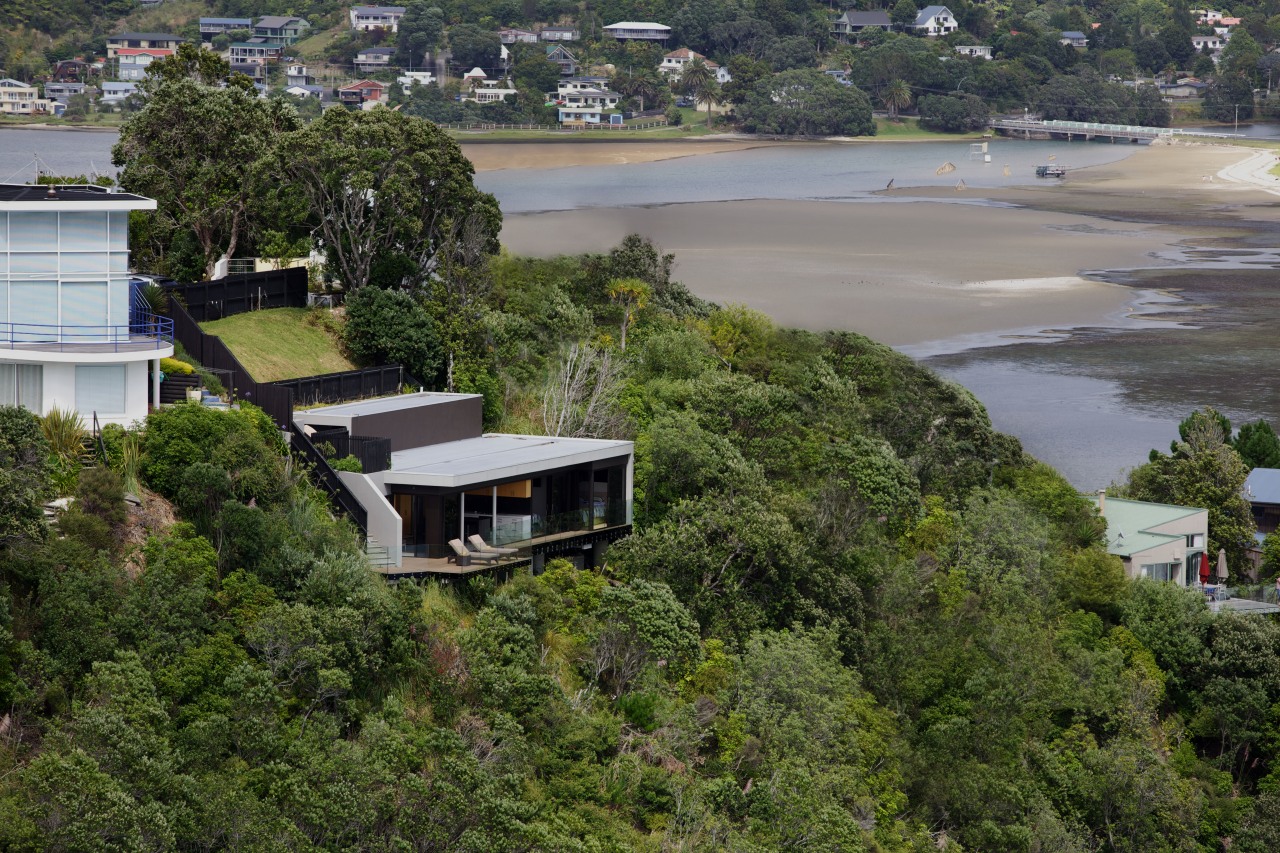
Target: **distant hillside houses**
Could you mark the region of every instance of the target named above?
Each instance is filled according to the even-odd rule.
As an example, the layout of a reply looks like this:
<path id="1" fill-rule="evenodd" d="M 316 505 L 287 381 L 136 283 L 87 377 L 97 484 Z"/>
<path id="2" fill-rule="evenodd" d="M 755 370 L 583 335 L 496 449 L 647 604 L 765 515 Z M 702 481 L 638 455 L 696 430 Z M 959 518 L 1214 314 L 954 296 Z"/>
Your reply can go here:
<path id="1" fill-rule="evenodd" d="M 349 10 L 350 28 L 354 31 L 369 31 L 375 29 L 386 29 L 392 32 L 398 32 L 398 26 L 401 19 L 406 13 L 406 7 L 392 6 L 356 6 Z"/>
<path id="2" fill-rule="evenodd" d="M 264 40 L 268 43 L 285 46 L 294 44 L 302 38 L 304 33 L 310 28 L 309 22 L 302 18 L 294 16 L 267 16 L 262 18 L 254 25 L 253 34 L 255 38 Z"/>
<path id="3" fill-rule="evenodd" d="M 955 31 L 960 27 L 953 13 L 946 6 L 934 6 L 928 6 L 921 10 L 911 28 L 928 36 L 941 36 Z"/>
<path id="4" fill-rule="evenodd" d="M 199 30 L 202 42 L 210 43 L 217 35 L 237 30 L 253 30 L 253 19 L 245 18 L 213 17 L 200 17 L 199 22 Z"/>
<path id="5" fill-rule="evenodd" d="M 107 42 L 107 57 L 110 61 L 116 59 L 120 50 L 125 49 L 159 49 L 173 51 L 187 39 L 168 33 L 140 32 L 126 32 L 108 37 Z"/>
<path id="6" fill-rule="evenodd" d="M 670 38 L 671 28 L 663 24 L 652 22 L 643 22 L 623 21 L 603 27 L 603 32 L 619 41 L 633 40 L 664 41 Z"/>
<path id="7" fill-rule="evenodd" d="M 882 10 L 870 11 L 860 11 L 848 10 L 833 22 L 831 32 L 840 43 L 847 43 L 864 31 L 871 30 L 889 31 L 893 27 L 888 13 Z"/>

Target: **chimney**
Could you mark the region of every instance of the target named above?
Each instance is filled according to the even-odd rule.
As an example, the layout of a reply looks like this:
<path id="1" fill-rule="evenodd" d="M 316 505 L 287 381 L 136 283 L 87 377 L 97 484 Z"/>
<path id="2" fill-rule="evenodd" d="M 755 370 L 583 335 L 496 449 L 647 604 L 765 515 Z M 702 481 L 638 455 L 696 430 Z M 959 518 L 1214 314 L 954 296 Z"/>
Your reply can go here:
<path id="1" fill-rule="evenodd" d="M 1098 507 L 1100 515 L 1105 515 L 1105 509 L 1106 489 L 1099 489 L 1097 493 L 1098 497 Z"/>

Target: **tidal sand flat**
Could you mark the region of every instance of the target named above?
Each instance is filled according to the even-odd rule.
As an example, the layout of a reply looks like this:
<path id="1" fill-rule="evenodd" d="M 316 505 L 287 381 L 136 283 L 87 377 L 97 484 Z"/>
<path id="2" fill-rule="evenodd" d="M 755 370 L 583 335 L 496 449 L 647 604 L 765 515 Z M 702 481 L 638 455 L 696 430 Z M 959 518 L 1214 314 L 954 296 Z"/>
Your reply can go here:
<path id="1" fill-rule="evenodd" d="M 895 346 L 996 334 L 1032 334 L 1045 329 L 1120 322 L 1135 294 L 1131 289 L 1078 277 L 1079 270 L 1159 263 L 1152 255 L 1176 241 L 1179 235 L 1159 226 L 1104 227 L 1087 217 L 1014 208 L 923 201 L 851 203 L 803 201 L 750 201 L 672 205 L 653 208 L 599 209 L 507 217 L 501 240 L 513 253 L 548 256 L 615 244 L 628 233 L 640 232 L 677 256 L 675 275 L 699 295 L 715 301 L 742 303 L 771 315 L 778 323 L 814 330 L 854 330 Z"/>
<path id="2" fill-rule="evenodd" d="M 506 169 L 545 169 L 595 165 L 618 165 L 659 161 L 696 155 L 741 150 L 773 144 L 785 144 L 746 140 L 712 139 L 704 137 L 685 140 L 669 140 L 650 142 L 617 142 L 610 140 L 580 140 L 561 142 L 478 142 L 459 139 L 463 152 L 473 164 L 478 173 Z"/>

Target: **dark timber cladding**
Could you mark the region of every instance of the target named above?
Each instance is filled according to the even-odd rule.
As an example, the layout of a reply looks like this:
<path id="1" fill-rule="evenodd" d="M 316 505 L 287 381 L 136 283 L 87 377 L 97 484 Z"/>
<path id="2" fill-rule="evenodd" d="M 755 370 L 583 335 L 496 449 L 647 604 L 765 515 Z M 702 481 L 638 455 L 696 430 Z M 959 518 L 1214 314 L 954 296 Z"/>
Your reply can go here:
<path id="1" fill-rule="evenodd" d="M 483 411 L 483 398 L 479 396 L 469 396 L 421 407 L 407 418 L 404 410 L 398 409 L 351 416 L 351 435 L 386 437 L 391 441 L 391 451 L 396 451 L 479 437 L 482 433 Z"/>

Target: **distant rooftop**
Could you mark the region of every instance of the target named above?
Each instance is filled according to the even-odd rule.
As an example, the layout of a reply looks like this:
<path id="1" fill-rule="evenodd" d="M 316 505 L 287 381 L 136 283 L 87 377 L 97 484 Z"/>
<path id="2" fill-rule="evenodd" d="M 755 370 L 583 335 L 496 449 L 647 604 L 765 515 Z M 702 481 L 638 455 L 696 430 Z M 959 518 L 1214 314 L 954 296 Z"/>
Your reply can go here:
<path id="1" fill-rule="evenodd" d="M 1245 482 L 1245 496 L 1251 503 L 1280 504 L 1280 469 L 1262 468 L 1253 468 Z"/>
<path id="2" fill-rule="evenodd" d="M 187 41 L 178 35 L 167 33 L 143 32 L 127 32 L 107 37 L 109 41 L 132 40 L 137 40 L 156 41 L 160 40 Z"/>
<path id="3" fill-rule="evenodd" d="M 1183 536 L 1154 532 L 1150 530 L 1185 517 L 1205 512 L 1204 509 L 1124 499 L 1106 496 L 1103 515 L 1107 522 L 1107 537 L 1108 549 L 1111 553 L 1127 557 L 1171 541 L 1180 540 Z M 1098 506 L 1098 497 L 1094 495 L 1087 497 L 1094 506 Z"/>

